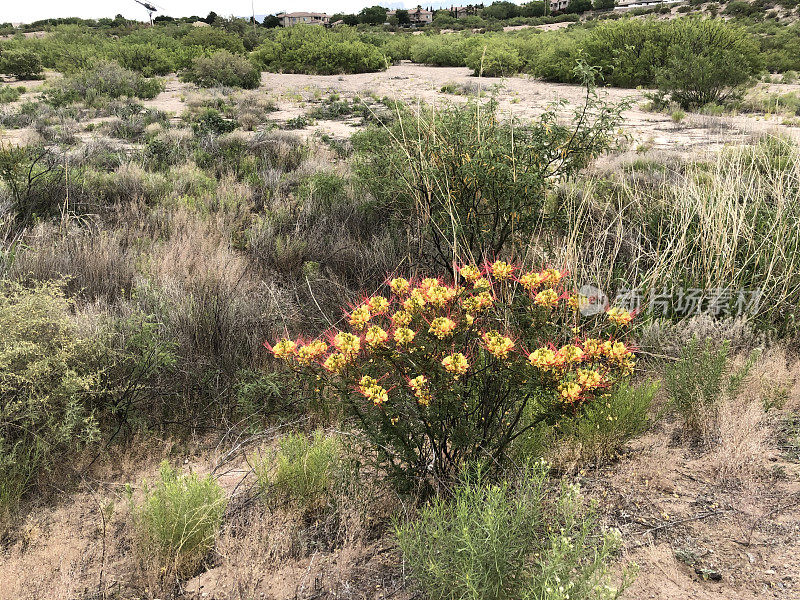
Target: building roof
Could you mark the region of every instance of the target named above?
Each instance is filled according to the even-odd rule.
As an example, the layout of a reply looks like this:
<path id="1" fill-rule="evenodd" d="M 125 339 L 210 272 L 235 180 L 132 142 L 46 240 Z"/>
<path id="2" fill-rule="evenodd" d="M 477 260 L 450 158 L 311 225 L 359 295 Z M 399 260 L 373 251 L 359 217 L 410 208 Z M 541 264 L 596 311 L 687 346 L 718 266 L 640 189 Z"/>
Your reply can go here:
<path id="1" fill-rule="evenodd" d="M 281 13 L 275 16 L 278 18 L 291 17 L 317 17 L 322 18 L 329 17 L 328 13 L 310 12 L 295 12 L 291 13 Z"/>

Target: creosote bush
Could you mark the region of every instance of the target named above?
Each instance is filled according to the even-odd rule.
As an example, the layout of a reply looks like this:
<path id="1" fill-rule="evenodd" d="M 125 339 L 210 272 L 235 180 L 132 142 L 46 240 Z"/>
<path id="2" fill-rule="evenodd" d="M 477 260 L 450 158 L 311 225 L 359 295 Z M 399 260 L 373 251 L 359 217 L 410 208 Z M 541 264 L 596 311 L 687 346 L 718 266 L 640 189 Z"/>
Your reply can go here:
<path id="1" fill-rule="evenodd" d="M 109 98 L 114 99 L 124 97 L 151 99 L 158 95 L 163 89 L 163 83 L 157 79 L 149 79 L 136 72 L 124 68 L 113 62 L 101 61 L 90 68 L 57 80 L 45 91 L 44 96 L 47 102 L 55 106 L 61 106 L 81 101 L 90 106 L 100 103 Z"/>
<path id="2" fill-rule="evenodd" d="M 223 490 L 211 476 L 200 477 L 196 474 L 180 475 L 165 461 L 160 468 L 159 475 L 152 487 L 145 485 L 143 502 L 134 509 L 135 525 L 140 538 L 141 550 L 145 562 L 154 558 L 158 561 L 157 567 L 161 574 L 185 577 L 193 575 L 213 546 L 220 527 L 227 503 Z"/>
<path id="3" fill-rule="evenodd" d="M 480 269 L 467 264 L 458 271 L 463 281 L 449 286 L 432 277 L 414 282 L 399 277 L 390 281 L 391 295 L 367 297 L 346 314 L 350 331 L 331 331 L 320 339 L 308 341 L 286 339 L 269 346 L 276 357 L 284 359 L 316 388 L 328 387 L 339 396 L 344 414 L 353 417 L 378 458 L 380 468 L 402 484 L 430 483 L 430 479 L 453 480 L 464 462 L 486 460 L 494 469 L 504 463 L 512 443 L 542 422 L 552 422 L 564 413 L 577 415 L 633 372 L 634 357 L 628 345 L 614 338 L 632 318 L 628 312 L 616 308 L 580 322 L 580 296 L 565 291 L 562 272 L 552 269 L 515 273 L 516 267 L 501 260 Z"/>
<path id="4" fill-rule="evenodd" d="M 609 566 L 621 546 L 621 537 L 618 531 L 601 529 L 595 506 L 584 501 L 576 485 L 564 483 L 554 491 L 549 488 L 547 463 L 537 462 L 525 468 L 515 486 L 508 482 L 494 483 L 482 480 L 481 473 L 465 476 L 449 499 L 439 497 L 421 509 L 418 520 L 397 524 L 395 532 L 407 567 L 422 592 L 432 600 L 554 600 L 559 599 L 586 600 L 606 600 L 619 597 L 630 581 L 633 569 L 626 570 L 619 585 L 613 586 Z"/>

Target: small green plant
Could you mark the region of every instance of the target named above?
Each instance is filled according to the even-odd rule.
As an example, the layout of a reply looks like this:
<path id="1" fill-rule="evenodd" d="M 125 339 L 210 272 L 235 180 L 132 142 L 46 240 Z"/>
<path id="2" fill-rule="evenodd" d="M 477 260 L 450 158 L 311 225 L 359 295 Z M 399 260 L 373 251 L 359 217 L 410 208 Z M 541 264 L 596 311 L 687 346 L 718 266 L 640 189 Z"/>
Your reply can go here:
<path id="1" fill-rule="evenodd" d="M 627 571 L 620 586 L 615 587 L 610 584 L 609 562 L 621 545 L 618 532 L 601 531 L 595 506 L 584 502 L 576 486 L 564 483 L 553 491 L 548 482 L 548 465 L 538 462 L 526 468 L 517 486 L 513 488 L 508 482 L 490 483 L 482 481 L 481 474 L 466 476 L 449 500 L 438 497 L 421 510 L 418 519 L 396 525 L 395 532 L 406 564 L 423 593 L 433 600 L 523 600 L 568 598 L 578 600 L 617 598 L 628 585 L 631 572 Z"/>
<path id="2" fill-rule="evenodd" d="M 682 110 L 676 110 L 671 113 L 671 120 L 675 123 L 680 123 L 685 119 L 686 115 L 686 113 Z"/>
<path id="3" fill-rule="evenodd" d="M 223 490 L 211 476 L 200 477 L 196 474 L 180 475 L 165 461 L 160 468 L 158 477 L 152 487 L 145 485 L 143 503 L 135 509 L 135 523 L 141 540 L 143 556 L 157 559 L 162 573 L 173 573 L 180 578 L 194 574 L 214 544 L 227 503 Z"/>
<path id="4" fill-rule="evenodd" d="M 687 430 L 691 433 L 701 435 L 706 434 L 716 421 L 716 411 L 719 404 L 725 396 L 735 398 L 742 383 L 749 373 L 758 356 L 758 351 L 753 351 L 741 367 L 733 369 L 729 361 L 730 341 L 725 341 L 716 347 L 709 337 L 703 343 L 695 336 L 684 348 L 678 361 L 667 369 L 664 376 L 664 386 L 671 404 L 681 417 Z"/>
<path id="5" fill-rule="evenodd" d="M 327 435 L 321 430 L 317 430 L 310 437 L 300 433 L 292 433 L 281 439 L 279 448 L 273 459 L 256 458 L 254 462 L 258 485 L 265 495 L 273 493 L 284 500 L 300 506 L 304 510 L 310 510 L 322 507 L 329 499 L 341 471 L 343 463 L 343 453 L 341 443 L 337 437 Z"/>

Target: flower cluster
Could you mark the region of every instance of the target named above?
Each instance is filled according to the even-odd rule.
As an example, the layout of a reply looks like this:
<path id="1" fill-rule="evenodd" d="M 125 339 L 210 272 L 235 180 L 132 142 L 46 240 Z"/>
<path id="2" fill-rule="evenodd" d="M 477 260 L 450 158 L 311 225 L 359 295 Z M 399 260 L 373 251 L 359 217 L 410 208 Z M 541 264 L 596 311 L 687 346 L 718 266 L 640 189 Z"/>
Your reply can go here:
<path id="1" fill-rule="evenodd" d="M 563 290 L 564 272 L 551 268 L 528 272 L 511 263 L 499 260 L 483 265 L 463 265 L 457 269 L 463 284 L 449 284 L 438 278 L 411 280 L 399 277 L 387 281 L 391 294 L 366 297 L 345 316 L 350 330 L 333 332 L 322 339 L 306 342 L 284 339 L 269 347 L 276 358 L 336 376 L 338 380 L 389 414 L 393 424 L 406 398 L 412 399 L 417 410 L 424 410 L 444 394 L 458 394 L 468 379 L 504 369 L 502 377 L 525 384 L 544 386 L 560 404 L 574 408 L 590 400 L 634 369 L 634 355 L 623 341 L 591 337 L 578 341 L 580 327 L 570 327 L 557 346 L 530 333 L 541 323 L 568 317 L 577 321 L 581 297 Z M 622 327 L 630 322 L 632 314 L 614 307 L 606 313 L 607 322 Z M 510 311 L 529 315 L 526 322 L 499 316 Z M 528 329 L 516 329 L 523 322 Z M 388 381 L 386 388 L 377 381 Z"/>

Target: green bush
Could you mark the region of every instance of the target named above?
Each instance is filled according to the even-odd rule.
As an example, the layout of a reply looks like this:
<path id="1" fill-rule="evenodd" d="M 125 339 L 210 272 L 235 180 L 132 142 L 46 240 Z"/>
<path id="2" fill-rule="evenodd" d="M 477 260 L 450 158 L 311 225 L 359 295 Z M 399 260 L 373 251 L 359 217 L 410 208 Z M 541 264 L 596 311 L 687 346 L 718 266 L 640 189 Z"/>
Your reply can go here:
<path id="1" fill-rule="evenodd" d="M 679 18 L 672 21 L 670 26 L 671 40 L 664 66 L 657 71 L 656 81 L 660 90 L 670 93 L 671 97 L 684 108 L 700 106 L 713 102 L 722 102 L 736 95 L 761 68 L 757 44 L 746 31 L 721 20 L 709 19 Z"/>
<path id="2" fill-rule="evenodd" d="M 667 393 L 671 405 L 681 417 L 686 428 L 691 434 L 704 435 L 710 431 L 716 421 L 716 410 L 725 397 L 735 397 L 743 380 L 749 373 L 758 355 L 754 350 L 745 363 L 737 369 L 733 369 L 729 360 L 730 343 L 726 340 L 716 348 L 710 338 L 702 342 L 695 336 L 683 349 L 679 360 L 665 371 L 664 380 L 664 388 Z"/>
<path id="3" fill-rule="evenodd" d="M 227 503 L 223 490 L 210 475 L 201 478 L 197 474 L 180 475 L 165 462 L 160 467 L 159 476 L 152 487 L 145 485 L 143 502 L 134 510 L 135 524 L 141 543 L 141 551 L 145 560 L 156 559 L 162 574 L 174 573 L 179 577 L 187 577 L 194 574 L 214 544 Z"/>
<path id="4" fill-rule="evenodd" d="M 181 41 L 184 46 L 194 46 L 202 48 L 205 52 L 213 52 L 223 50 L 235 54 L 245 54 L 245 48 L 241 37 L 224 29 L 217 27 L 202 27 L 200 28 L 193 28 L 183 37 Z"/>
<path id="5" fill-rule="evenodd" d="M 576 116 L 570 125 L 556 119 L 555 106 L 532 123 L 509 122 L 498 119 L 495 104 L 470 102 L 465 106 L 450 105 L 435 109 L 424 107 L 417 112 L 400 108 L 398 120 L 386 126 L 374 126 L 353 136 L 357 176 L 379 201 L 396 215 L 416 219 L 432 245 L 430 256 L 444 269 L 451 268 L 453 261 L 480 259 L 486 254 L 493 256 L 512 247 L 518 239 L 526 239 L 542 219 L 546 190 L 556 181 L 572 177 L 593 158 L 611 146 L 621 107 L 609 106 L 592 99 L 587 109 L 592 118 L 588 120 Z"/>
<path id="6" fill-rule="evenodd" d="M 309 510 L 323 506 L 328 501 L 342 470 L 343 452 L 338 437 L 326 435 L 322 430 L 317 430 L 311 437 L 298 433 L 291 433 L 281 439 L 277 453 L 272 460 L 257 457 L 254 462 L 258 485 L 265 496 L 273 493 L 283 500 L 299 506 L 304 510 Z"/>
<path id="7" fill-rule="evenodd" d="M 41 79 L 43 70 L 41 59 L 38 54 L 28 50 L 20 49 L 22 50 L 7 50 L 0 52 L 0 73 L 14 76 L 20 79 Z"/>
<path id="8" fill-rule="evenodd" d="M 91 68 L 63 78 L 54 82 L 50 88 L 45 91 L 44 96 L 46 101 L 55 106 L 61 106 L 77 102 L 83 102 L 89 105 L 96 105 L 109 98 L 114 99 L 124 97 L 151 99 L 158 95 L 163 89 L 163 83 L 159 80 L 146 78 L 138 73 L 124 68 L 113 62 L 99 62 Z"/>
<path id="9" fill-rule="evenodd" d="M 387 60 L 383 53 L 376 47 L 363 41 L 351 30 L 331 30 L 314 26 L 295 26 L 277 31 L 273 38 L 266 41 L 252 53 L 253 60 L 264 70 L 290 73 L 327 74 L 359 73 L 386 70 Z"/>
<path id="10" fill-rule="evenodd" d="M 515 74 L 520 71 L 523 63 L 518 51 L 506 41 L 498 38 L 493 38 L 486 43 L 473 48 L 466 58 L 466 66 L 470 68 L 475 76 L 501 77 Z"/>
<path id="11" fill-rule="evenodd" d="M 24 288 L 17 283 L 1 282 L 0 287 L 0 510 L 12 510 L 22 496 L 33 488 L 39 475 L 73 452 L 98 439 L 100 430 L 95 408 L 106 393 L 103 384 L 103 358 L 109 351 L 100 338 L 81 334 L 70 314 L 74 307 L 64 296 L 63 284 L 43 283 L 31 288 Z"/>
<path id="12" fill-rule="evenodd" d="M 181 76 L 182 80 L 191 82 L 203 87 L 223 86 L 240 87 L 247 89 L 256 89 L 260 84 L 260 72 L 256 66 L 245 57 L 235 55 L 225 50 L 220 50 L 208 57 L 202 56 L 194 58 L 190 67 L 183 72 Z"/>
<path id="13" fill-rule="evenodd" d="M 0 104 L 3 104 L 17 101 L 22 94 L 26 91 L 23 86 L 13 87 L 5 85 L 0 88 Z"/>
<path id="14" fill-rule="evenodd" d="M 618 597 L 628 584 L 627 572 L 620 586 L 611 586 L 610 562 L 621 546 L 619 532 L 601 531 L 595 506 L 586 504 L 575 486 L 564 483 L 553 492 L 548 484 L 548 466 L 542 462 L 526 468 L 515 488 L 506 482 L 495 484 L 482 482 L 480 474 L 466 477 L 461 485 L 456 487 L 450 500 L 438 498 L 421 510 L 417 520 L 396 525 L 395 531 L 405 563 L 423 593 L 432 600 L 524 600 L 545 599 L 604 600 Z"/>

